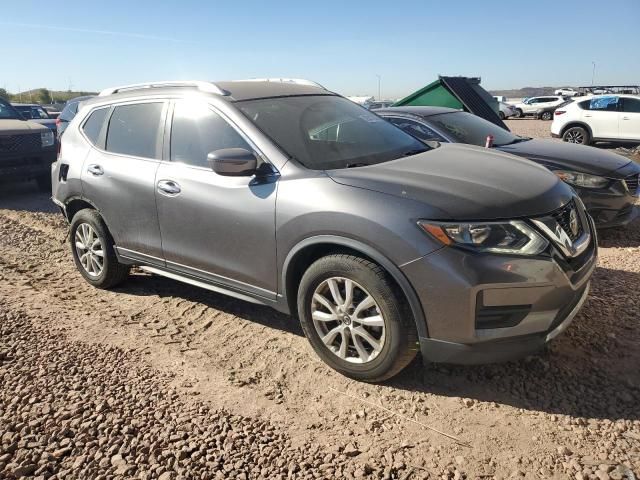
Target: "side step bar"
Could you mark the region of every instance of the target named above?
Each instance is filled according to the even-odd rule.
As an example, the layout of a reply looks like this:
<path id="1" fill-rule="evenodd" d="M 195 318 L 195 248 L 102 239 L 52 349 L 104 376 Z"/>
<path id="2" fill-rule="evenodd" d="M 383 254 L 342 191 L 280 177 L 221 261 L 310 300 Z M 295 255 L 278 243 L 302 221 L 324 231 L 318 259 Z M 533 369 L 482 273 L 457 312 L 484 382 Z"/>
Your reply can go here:
<path id="1" fill-rule="evenodd" d="M 192 278 L 175 273 L 148 266 L 141 266 L 138 268 L 150 273 L 162 276 L 208 290 L 225 295 L 240 299 L 252 303 L 262 305 L 266 305 L 268 304 L 253 297 L 227 289 L 209 284 Z"/>

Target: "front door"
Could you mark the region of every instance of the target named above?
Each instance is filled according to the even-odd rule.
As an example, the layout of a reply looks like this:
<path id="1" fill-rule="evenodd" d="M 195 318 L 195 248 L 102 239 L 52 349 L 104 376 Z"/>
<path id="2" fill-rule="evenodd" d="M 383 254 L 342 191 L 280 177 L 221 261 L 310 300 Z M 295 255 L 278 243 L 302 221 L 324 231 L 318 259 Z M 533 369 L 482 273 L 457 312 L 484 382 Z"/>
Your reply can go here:
<path id="1" fill-rule="evenodd" d="M 167 268 L 216 283 L 235 290 L 245 291 L 270 299 L 275 299 L 277 282 L 275 234 L 275 205 L 277 177 L 258 182 L 254 177 L 231 177 L 219 175 L 212 171 L 207 162 L 207 153 L 224 148 L 241 148 L 256 151 L 245 137 L 220 114 L 208 105 L 185 100 L 175 102 L 170 130 L 170 144 L 169 161 L 161 163 L 156 176 L 156 197 L 162 240 L 162 246 Z"/>
<path id="2" fill-rule="evenodd" d="M 619 137 L 620 139 L 640 141 L 640 99 L 635 98 L 623 97 L 623 106 L 619 121 Z"/>

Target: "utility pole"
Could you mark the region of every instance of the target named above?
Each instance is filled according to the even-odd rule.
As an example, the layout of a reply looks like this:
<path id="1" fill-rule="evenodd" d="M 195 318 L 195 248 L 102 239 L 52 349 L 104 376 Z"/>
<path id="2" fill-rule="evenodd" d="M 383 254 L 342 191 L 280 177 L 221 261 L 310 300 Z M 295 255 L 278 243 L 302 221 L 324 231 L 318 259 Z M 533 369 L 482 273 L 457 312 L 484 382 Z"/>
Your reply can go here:
<path id="1" fill-rule="evenodd" d="M 378 95 L 377 100 L 380 101 L 382 100 L 381 95 L 381 76 L 378 74 L 376 74 L 376 76 L 378 80 Z"/>
<path id="2" fill-rule="evenodd" d="M 596 64 L 593 60 L 592 63 L 593 67 L 592 72 L 592 77 L 591 86 L 595 85 L 594 84 L 595 74 L 596 67 Z"/>

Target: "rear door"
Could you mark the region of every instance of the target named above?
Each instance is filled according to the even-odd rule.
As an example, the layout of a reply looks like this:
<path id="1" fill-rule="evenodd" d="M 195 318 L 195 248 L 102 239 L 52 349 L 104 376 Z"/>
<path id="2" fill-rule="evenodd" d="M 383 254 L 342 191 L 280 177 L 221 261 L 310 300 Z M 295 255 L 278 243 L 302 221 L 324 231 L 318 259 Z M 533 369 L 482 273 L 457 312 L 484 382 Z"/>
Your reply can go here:
<path id="1" fill-rule="evenodd" d="M 165 150 L 166 161 L 161 164 L 156 177 L 156 197 L 164 257 L 168 268 L 192 276 L 198 277 L 234 290 L 247 292 L 270 299 L 275 299 L 277 277 L 275 235 L 275 207 L 277 176 L 260 178 L 220 176 L 212 170 L 207 161 L 208 152 L 225 148 L 243 148 L 255 152 L 260 157 L 256 147 L 220 112 L 201 102 L 177 100 L 173 109 L 169 132 L 170 148 Z"/>
<path id="2" fill-rule="evenodd" d="M 636 98 L 622 97 L 622 110 L 619 121 L 619 139 L 634 140 L 640 141 L 640 99 Z"/>
<path id="3" fill-rule="evenodd" d="M 619 132 L 619 118 L 620 98 L 617 96 L 605 96 L 603 97 L 595 97 L 585 101 L 580 105 L 583 107 L 582 118 L 589 126 L 592 133 L 592 137 L 606 139 L 608 138 L 613 139 L 618 138 Z"/>
<path id="4" fill-rule="evenodd" d="M 85 197 L 95 205 L 103 217 L 114 239 L 119 252 L 131 258 L 140 259 L 146 263 L 162 263 L 161 240 L 155 198 L 155 175 L 160 163 L 163 141 L 163 129 L 167 106 L 167 102 L 154 100 L 142 102 L 132 102 L 115 105 L 103 113 L 107 118 L 95 142 L 95 148 L 91 149 L 83 165 L 82 180 Z M 90 123 L 94 112 L 81 127 L 86 137 L 90 137 Z"/>

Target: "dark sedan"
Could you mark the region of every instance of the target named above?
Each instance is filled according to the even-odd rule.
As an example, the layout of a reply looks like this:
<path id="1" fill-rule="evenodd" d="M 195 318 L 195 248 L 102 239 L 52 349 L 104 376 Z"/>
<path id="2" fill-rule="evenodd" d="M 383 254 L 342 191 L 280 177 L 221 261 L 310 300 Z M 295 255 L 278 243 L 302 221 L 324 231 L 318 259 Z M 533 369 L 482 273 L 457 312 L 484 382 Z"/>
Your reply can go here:
<path id="1" fill-rule="evenodd" d="M 543 139 L 534 139 L 518 136 L 472 114 L 448 108 L 436 107 L 393 107 L 376 111 L 376 113 L 420 140 L 453 143 L 466 143 L 485 147 L 488 135 L 492 137 L 492 147 L 504 152 L 527 158 L 547 167 L 577 191 L 599 228 L 625 226 L 640 214 L 638 206 L 640 165 L 620 155 L 590 147 Z"/>

